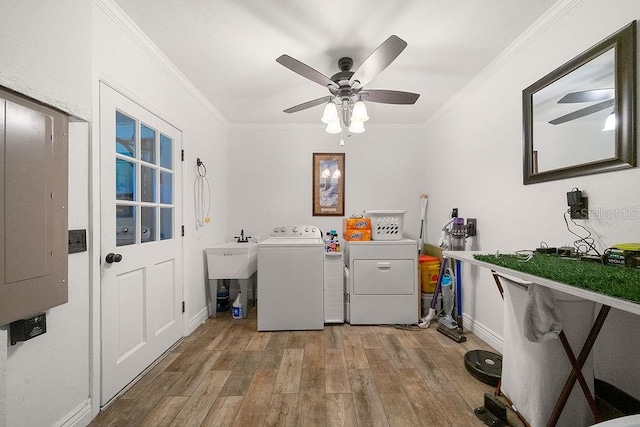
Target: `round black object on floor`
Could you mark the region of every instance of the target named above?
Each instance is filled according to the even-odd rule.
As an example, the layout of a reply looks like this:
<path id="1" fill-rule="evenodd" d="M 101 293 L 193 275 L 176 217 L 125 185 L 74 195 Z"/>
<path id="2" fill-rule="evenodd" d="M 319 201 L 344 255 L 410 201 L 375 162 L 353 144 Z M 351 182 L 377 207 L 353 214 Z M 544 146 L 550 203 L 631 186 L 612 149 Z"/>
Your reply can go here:
<path id="1" fill-rule="evenodd" d="M 472 350 L 465 354 L 464 359 L 465 367 L 470 374 L 479 380 L 487 384 L 494 386 L 498 385 L 501 377 L 502 363 L 502 356 L 498 354 L 483 350 Z"/>

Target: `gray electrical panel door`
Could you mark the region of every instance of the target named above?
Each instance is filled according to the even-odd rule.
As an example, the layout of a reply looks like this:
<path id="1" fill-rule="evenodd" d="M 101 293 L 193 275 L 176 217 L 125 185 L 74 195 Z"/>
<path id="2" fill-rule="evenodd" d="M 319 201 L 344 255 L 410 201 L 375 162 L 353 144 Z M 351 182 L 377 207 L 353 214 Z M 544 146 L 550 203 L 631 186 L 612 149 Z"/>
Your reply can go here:
<path id="1" fill-rule="evenodd" d="M 68 243 L 67 233 L 68 151 L 68 119 L 66 115 L 9 93 L 0 92 L 0 326 L 30 316 L 67 302 L 67 265 Z"/>

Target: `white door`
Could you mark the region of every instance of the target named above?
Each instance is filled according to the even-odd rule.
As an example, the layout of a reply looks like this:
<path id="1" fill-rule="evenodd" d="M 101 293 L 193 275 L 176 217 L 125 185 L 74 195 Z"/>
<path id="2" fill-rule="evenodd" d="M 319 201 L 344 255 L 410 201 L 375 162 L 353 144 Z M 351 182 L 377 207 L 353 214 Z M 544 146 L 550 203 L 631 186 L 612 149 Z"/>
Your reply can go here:
<path id="1" fill-rule="evenodd" d="M 181 337 L 183 329 L 182 294 L 181 196 L 181 132 L 103 83 L 100 88 L 101 201 L 101 341 L 102 379 L 101 405 L 105 404 Z"/>

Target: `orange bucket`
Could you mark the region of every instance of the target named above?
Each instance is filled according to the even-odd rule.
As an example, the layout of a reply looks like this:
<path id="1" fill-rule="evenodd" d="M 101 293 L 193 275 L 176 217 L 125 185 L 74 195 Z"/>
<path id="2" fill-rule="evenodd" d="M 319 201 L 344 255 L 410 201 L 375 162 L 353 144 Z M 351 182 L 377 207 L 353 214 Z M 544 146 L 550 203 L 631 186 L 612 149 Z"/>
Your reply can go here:
<path id="1" fill-rule="evenodd" d="M 422 292 L 429 293 L 433 293 L 436 286 L 440 268 L 440 260 L 439 258 L 427 255 L 420 255 L 419 258 L 419 263 L 421 275 L 421 286 Z"/>

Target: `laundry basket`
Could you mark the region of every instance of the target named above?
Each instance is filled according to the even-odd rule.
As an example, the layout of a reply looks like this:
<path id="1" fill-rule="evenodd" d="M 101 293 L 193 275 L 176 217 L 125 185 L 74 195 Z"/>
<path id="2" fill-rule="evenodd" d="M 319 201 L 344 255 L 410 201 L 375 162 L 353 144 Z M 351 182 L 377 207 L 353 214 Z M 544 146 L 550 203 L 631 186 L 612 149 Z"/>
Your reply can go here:
<path id="1" fill-rule="evenodd" d="M 524 313 L 529 301 L 528 291 L 522 287 L 520 282 L 501 277 L 504 286 L 503 357 L 501 390 L 513 403 L 531 426 L 541 426 L 546 424 L 553 411 L 558 397 L 572 368 L 559 339 L 543 342 L 530 342 L 524 335 Z M 563 330 L 573 349 L 579 349 L 589 335 L 595 308 L 594 302 L 552 290 L 556 300 L 556 305 L 563 320 Z M 557 424 L 559 426 L 591 426 L 594 420 L 587 401 L 582 394 L 580 387 L 576 384 L 573 388 Z M 592 391 L 594 382 L 593 357 L 588 357 L 582 370 L 585 380 Z"/>
<path id="2" fill-rule="evenodd" d="M 403 238 L 403 228 L 404 216 L 407 210 L 365 210 L 365 216 L 371 218 L 371 236 L 372 240 L 398 240 Z"/>

